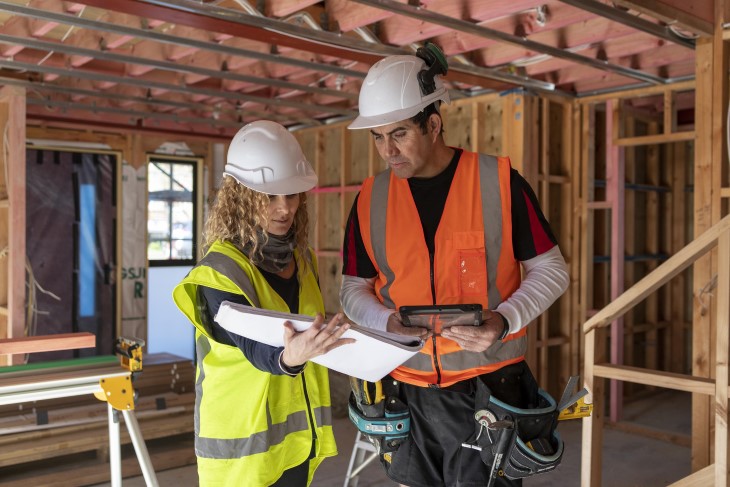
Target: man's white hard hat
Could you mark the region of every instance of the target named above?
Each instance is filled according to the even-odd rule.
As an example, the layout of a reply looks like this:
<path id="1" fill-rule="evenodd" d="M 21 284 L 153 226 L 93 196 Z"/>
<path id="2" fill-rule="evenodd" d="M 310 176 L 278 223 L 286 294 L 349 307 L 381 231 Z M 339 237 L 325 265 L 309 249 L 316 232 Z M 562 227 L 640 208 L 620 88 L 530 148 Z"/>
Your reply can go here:
<path id="1" fill-rule="evenodd" d="M 231 141 L 227 155 L 227 162 L 224 168 L 224 175 L 231 176 L 241 184 L 255 191 L 273 195 L 286 195 L 304 192 L 316 187 L 317 177 L 311 165 L 306 159 L 296 138 L 285 127 L 275 122 L 262 120 L 249 123 L 241 128 Z"/>
<path id="2" fill-rule="evenodd" d="M 408 119 L 414 116 L 430 104 L 438 100 L 449 103 L 449 95 L 439 76 L 434 77 L 435 87 L 435 92 L 423 96 L 418 80 L 418 73 L 427 68 L 424 60 L 416 56 L 408 55 L 396 55 L 387 57 L 379 61 L 371 67 L 361 87 L 359 95 L 359 115 L 347 128 L 352 129 L 371 128 L 386 125 Z"/>

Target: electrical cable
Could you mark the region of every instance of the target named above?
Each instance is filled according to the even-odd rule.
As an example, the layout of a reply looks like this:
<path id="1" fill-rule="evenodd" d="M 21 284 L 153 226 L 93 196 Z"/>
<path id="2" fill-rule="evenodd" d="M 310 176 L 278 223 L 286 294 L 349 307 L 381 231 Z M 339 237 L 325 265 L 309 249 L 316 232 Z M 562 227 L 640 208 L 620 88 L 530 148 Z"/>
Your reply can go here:
<path id="1" fill-rule="evenodd" d="M 38 323 L 38 315 L 48 315 L 49 312 L 41 310 L 37 307 L 37 292 L 38 290 L 58 301 L 61 301 L 61 298 L 52 292 L 45 289 L 38 282 L 35 278 L 33 270 L 30 261 L 26 256 L 26 306 L 26 311 L 24 331 L 27 337 L 36 336 Z M 7 259 L 9 252 L 9 246 L 6 245 L 0 252 L 0 259 Z M 23 362 L 27 363 L 29 355 L 25 353 Z"/>

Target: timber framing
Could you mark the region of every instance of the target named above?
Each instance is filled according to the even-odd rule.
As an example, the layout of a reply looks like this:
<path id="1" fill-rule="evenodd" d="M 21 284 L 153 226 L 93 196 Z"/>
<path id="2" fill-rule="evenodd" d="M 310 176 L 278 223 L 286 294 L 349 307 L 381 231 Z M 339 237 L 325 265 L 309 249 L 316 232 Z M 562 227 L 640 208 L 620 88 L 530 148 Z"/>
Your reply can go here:
<path id="1" fill-rule="evenodd" d="M 616 1 L 642 18 L 600 2 L 550 1 L 546 20 L 535 2 L 472 2 L 468 16 L 448 0 L 425 0 L 422 5 L 384 0 L 218 2 L 214 5 L 189 0 L 133 1 L 85 0 L 78 3 L 32 0 L 23 5 L 0 0 L 4 23 L 0 29 L 0 124 L 4 137 L 0 161 L 0 366 L 21 363 L 25 353 L 91 344 L 92 337 L 25 337 L 25 149 L 27 139 L 106 144 L 136 169 L 147 164 L 149 154 L 166 142 L 185 142 L 200 160 L 201 196 L 213 196 L 227 145 L 236 129 L 252 119 L 269 118 L 289 126 L 318 175 L 320 184 L 309 193 L 310 243 L 318 256 L 321 287 L 327 314 L 338 312 L 344 232 L 349 212 L 363 182 L 385 168 L 368 131 L 346 129 L 357 108 L 357 92 L 369 65 L 388 54 L 408 53 L 429 39 L 442 46 L 451 66 L 446 82 L 454 101 L 441 107 L 447 145 L 490 154 L 505 155 L 532 186 L 568 265 L 571 287 L 549 310 L 529 325 L 527 360 L 541 386 L 558 397 L 570 375 L 581 374 L 594 402 L 593 416 L 584 419 L 581 486 L 601 486 L 603 432 L 610 427 L 691 447 L 691 474 L 674 485 L 730 485 L 728 433 L 730 293 L 730 176 L 728 172 L 727 117 L 730 58 L 729 0 L 683 2 L 678 0 Z M 691 431 L 687 435 L 645 428 L 625 420 L 622 408 L 627 402 L 662 388 L 691 394 Z M 159 436 L 173 435 L 175 425 L 159 430 Z M 90 448 L 74 435 L 78 451 Z M 590 30 L 609 33 L 599 40 Z"/>

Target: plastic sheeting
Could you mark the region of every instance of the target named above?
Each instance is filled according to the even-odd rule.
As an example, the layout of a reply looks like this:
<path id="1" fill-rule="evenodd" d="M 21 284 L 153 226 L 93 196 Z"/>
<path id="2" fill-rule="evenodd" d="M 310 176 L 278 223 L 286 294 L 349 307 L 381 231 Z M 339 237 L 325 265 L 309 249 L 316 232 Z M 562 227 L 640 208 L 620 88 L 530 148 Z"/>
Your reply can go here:
<path id="1" fill-rule="evenodd" d="M 33 277 L 43 288 L 55 294 L 60 300 L 39 291 L 35 291 L 35 315 L 29 322 L 28 336 L 86 331 L 97 335 L 97 348 L 33 354 L 28 361 L 34 362 L 83 356 L 112 354 L 116 332 L 115 307 L 116 190 L 115 185 L 116 161 L 112 155 L 84 152 L 28 149 L 26 155 L 27 164 L 26 223 L 26 250 Z"/>

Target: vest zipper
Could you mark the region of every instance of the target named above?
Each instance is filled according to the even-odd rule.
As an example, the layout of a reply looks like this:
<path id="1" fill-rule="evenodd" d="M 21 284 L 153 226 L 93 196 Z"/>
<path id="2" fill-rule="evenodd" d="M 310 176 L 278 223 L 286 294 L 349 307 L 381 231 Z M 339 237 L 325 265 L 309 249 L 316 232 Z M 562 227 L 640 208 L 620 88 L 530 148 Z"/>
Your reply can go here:
<path id="1" fill-rule="evenodd" d="M 311 448 L 314 449 L 315 443 L 317 439 L 315 424 L 311 406 L 307 391 L 306 383 L 304 375 L 304 371 L 300 372 L 305 400 L 307 407 L 307 411 L 310 421 L 312 436 L 312 443 Z"/>
<path id="2" fill-rule="evenodd" d="M 432 294 L 432 304 L 435 305 L 436 303 L 435 280 L 434 277 L 434 253 L 429 250 L 430 270 L 430 282 Z M 433 353 L 432 358 L 437 377 L 436 384 L 441 384 L 441 376 L 440 369 L 438 365 L 437 355 L 436 336 L 432 336 L 433 349 Z"/>

